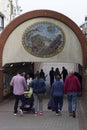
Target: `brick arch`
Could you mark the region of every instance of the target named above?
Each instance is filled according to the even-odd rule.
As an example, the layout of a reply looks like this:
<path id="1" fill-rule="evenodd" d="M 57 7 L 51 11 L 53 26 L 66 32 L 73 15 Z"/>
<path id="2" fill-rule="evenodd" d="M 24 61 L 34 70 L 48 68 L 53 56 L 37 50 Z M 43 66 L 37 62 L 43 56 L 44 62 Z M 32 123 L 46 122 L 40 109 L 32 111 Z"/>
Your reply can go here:
<path id="1" fill-rule="evenodd" d="M 33 10 L 35 11 L 28 12 L 18 17 L 11 22 L 5 29 L 1 35 L 0 40 L 1 45 L 0 52 L 1 52 L 0 59 L 0 68 L 2 64 L 2 54 L 5 43 L 8 37 L 15 28 L 24 22 L 31 19 L 41 17 L 47 17 L 52 18 L 58 20 L 62 22 L 72 29 L 73 32 L 75 33 L 79 40 L 82 48 L 83 60 L 83 64 L 85 68 L 86 64 L 86 59 L 87 55 L 86 52 L 87 54 L 86 45 L 86 40 L 79 27 L 70 19 L 64 15 L 60 13 L 54 11 L 48 10 Z"/>
<path id="2" fill-rule="evenodd" d="M 83 64 L 83 69 L 85 69 L 87 60 L 87 49 L 86 42 L 87 44 L 85 37 L 82 33 L 79 27 L 70 19 L 64 15 L 60 13 L 50 10 L 33 10 L 35 11 L 28 12 L 22 15 L 21 15 L 15 19 L 5 28 L 0 37 L 0 69 L 2 66 L 2 59 L 3 49 L 7 39 L 13 30 L 18 26 L 24 22 L 34 18 L 43 17 L 47 17 L 55 19 L 60 21 L 67 25 L 70 29 L 71 28 L 74 33 L 75 33 L 79 40 L 82 48 Z M 0 83 L 2 83 L 2 75 L 0 72 L 0 78 L 1 76 L 0 81 L 1 79 Z M 0 86 L 2 86 L 2 84 L 0 84 Z M 0 87 L 1 88 L 3 87 Z"/>

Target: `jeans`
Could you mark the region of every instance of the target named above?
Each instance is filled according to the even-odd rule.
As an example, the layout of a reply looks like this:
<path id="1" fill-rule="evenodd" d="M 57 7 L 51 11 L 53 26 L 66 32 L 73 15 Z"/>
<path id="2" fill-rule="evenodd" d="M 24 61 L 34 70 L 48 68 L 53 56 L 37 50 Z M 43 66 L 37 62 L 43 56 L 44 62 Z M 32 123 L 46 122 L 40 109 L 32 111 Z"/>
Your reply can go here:
<path id="1" fill-rule="evenodd" d="M 38 109 L 41 113 L 43 110 L 43 95 L 45 94 L 40 93 L 42 94 L 38 94 L 34 93 L 34 102 L 35 112 L 38 112 Z"/>
<path id="2" fill-rule="evenodd" d="M 19 102 L 20 99 L 22 104 L 21 107 L 22 111 L 24 108 L 25 103 L 25 99 L 24 94 L 20 95 L 15 95 L 15 100 L 14 109 L 14 113 L 17 113 L 18 106 Z"/>
<path id="3" fill-rule="evenodd" d="M 54 98 L 53 96 L 55 105 L 56 113 L 58 113 L 58 110 L 62 110 L 63 104 L 63 96 L 54 96 Z"/>
<path id="4" fill-rule="evenodd" d="M 67 93 L 68 103 L 68 112 L 71 113 L 72 111 L 76 111 L 77 103 L 77 92 L 69 92 Z"/>

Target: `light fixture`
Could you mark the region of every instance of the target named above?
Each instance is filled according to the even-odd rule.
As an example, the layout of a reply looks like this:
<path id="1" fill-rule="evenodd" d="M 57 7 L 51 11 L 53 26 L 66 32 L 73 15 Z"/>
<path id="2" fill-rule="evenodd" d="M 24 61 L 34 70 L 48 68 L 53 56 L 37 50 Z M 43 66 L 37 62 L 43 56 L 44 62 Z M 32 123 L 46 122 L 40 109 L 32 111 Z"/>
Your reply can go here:
<path id="1" fill-rule="evenodd" d="M 10 67 L 13 67 L 13 64 L 11 64 Z"/>
<path id="2" fill-rule="evenodd" d="M 25 61 L 22 65 L 24 66 L 25 65 Z"/>

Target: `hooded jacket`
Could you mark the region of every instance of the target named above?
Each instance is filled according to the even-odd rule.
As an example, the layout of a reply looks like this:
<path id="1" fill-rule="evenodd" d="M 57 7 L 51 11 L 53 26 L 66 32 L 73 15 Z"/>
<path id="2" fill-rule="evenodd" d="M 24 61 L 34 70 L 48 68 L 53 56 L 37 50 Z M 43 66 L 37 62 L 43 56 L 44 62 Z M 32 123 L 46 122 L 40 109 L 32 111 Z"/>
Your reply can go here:
<path id="1" fill-rule="evenodd" d="M 64 92 L 65 94 L 69 92 L 79 92 L 81 90 L 81 86 L 79 81 L 77 77 L 73 74 L 70 74 L 70 75 L 66 77 L 64 87 Z"/>

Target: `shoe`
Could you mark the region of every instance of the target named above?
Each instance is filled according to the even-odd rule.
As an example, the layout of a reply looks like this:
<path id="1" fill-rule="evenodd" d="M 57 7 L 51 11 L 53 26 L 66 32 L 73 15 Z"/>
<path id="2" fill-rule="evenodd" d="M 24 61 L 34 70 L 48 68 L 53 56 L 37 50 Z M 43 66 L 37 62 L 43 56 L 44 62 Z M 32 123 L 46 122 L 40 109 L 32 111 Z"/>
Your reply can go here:
<path id="1" fill-rule="evenodd" d="M 16 114 L 18 113 L 14 113 L 14 116 L 18 115 Z"/>
<path id="2" fill-rule="evenodd" d="M 56 113 L 56 115 L 59 115 L 59 113 Z"/>
<path id="3" fill-rule="evenodd" d="M 22 109 L 19 109 L 19 112 L 22 117 L 23 113 Z"/>
<path id="4" fill-rule="evenodd" d="M 76 115 L 75 111 L 73 111 L 73 112 L 73 116 L 75 119 Z"/>
<path id="5" fill-rule="evenodd" d="M 34 114 L 35 118 L 38 114 L 36 111 Z"/>
<path id="6" fill-rule="evenodd" d="M 58 109 L 58 113 L 59 112 L 62 110 Z"/>
<path id="7" fill-rule="evenodd" d="M 62 111 L 58 112 L 57 111 L 56 115 L 61 116 L 62 115 L 61 112 Z"/>
<path id="8" fill-rule="evenodd" d="M 43 112 L 38 113 L 41 115 L 43 115 Z"/>

